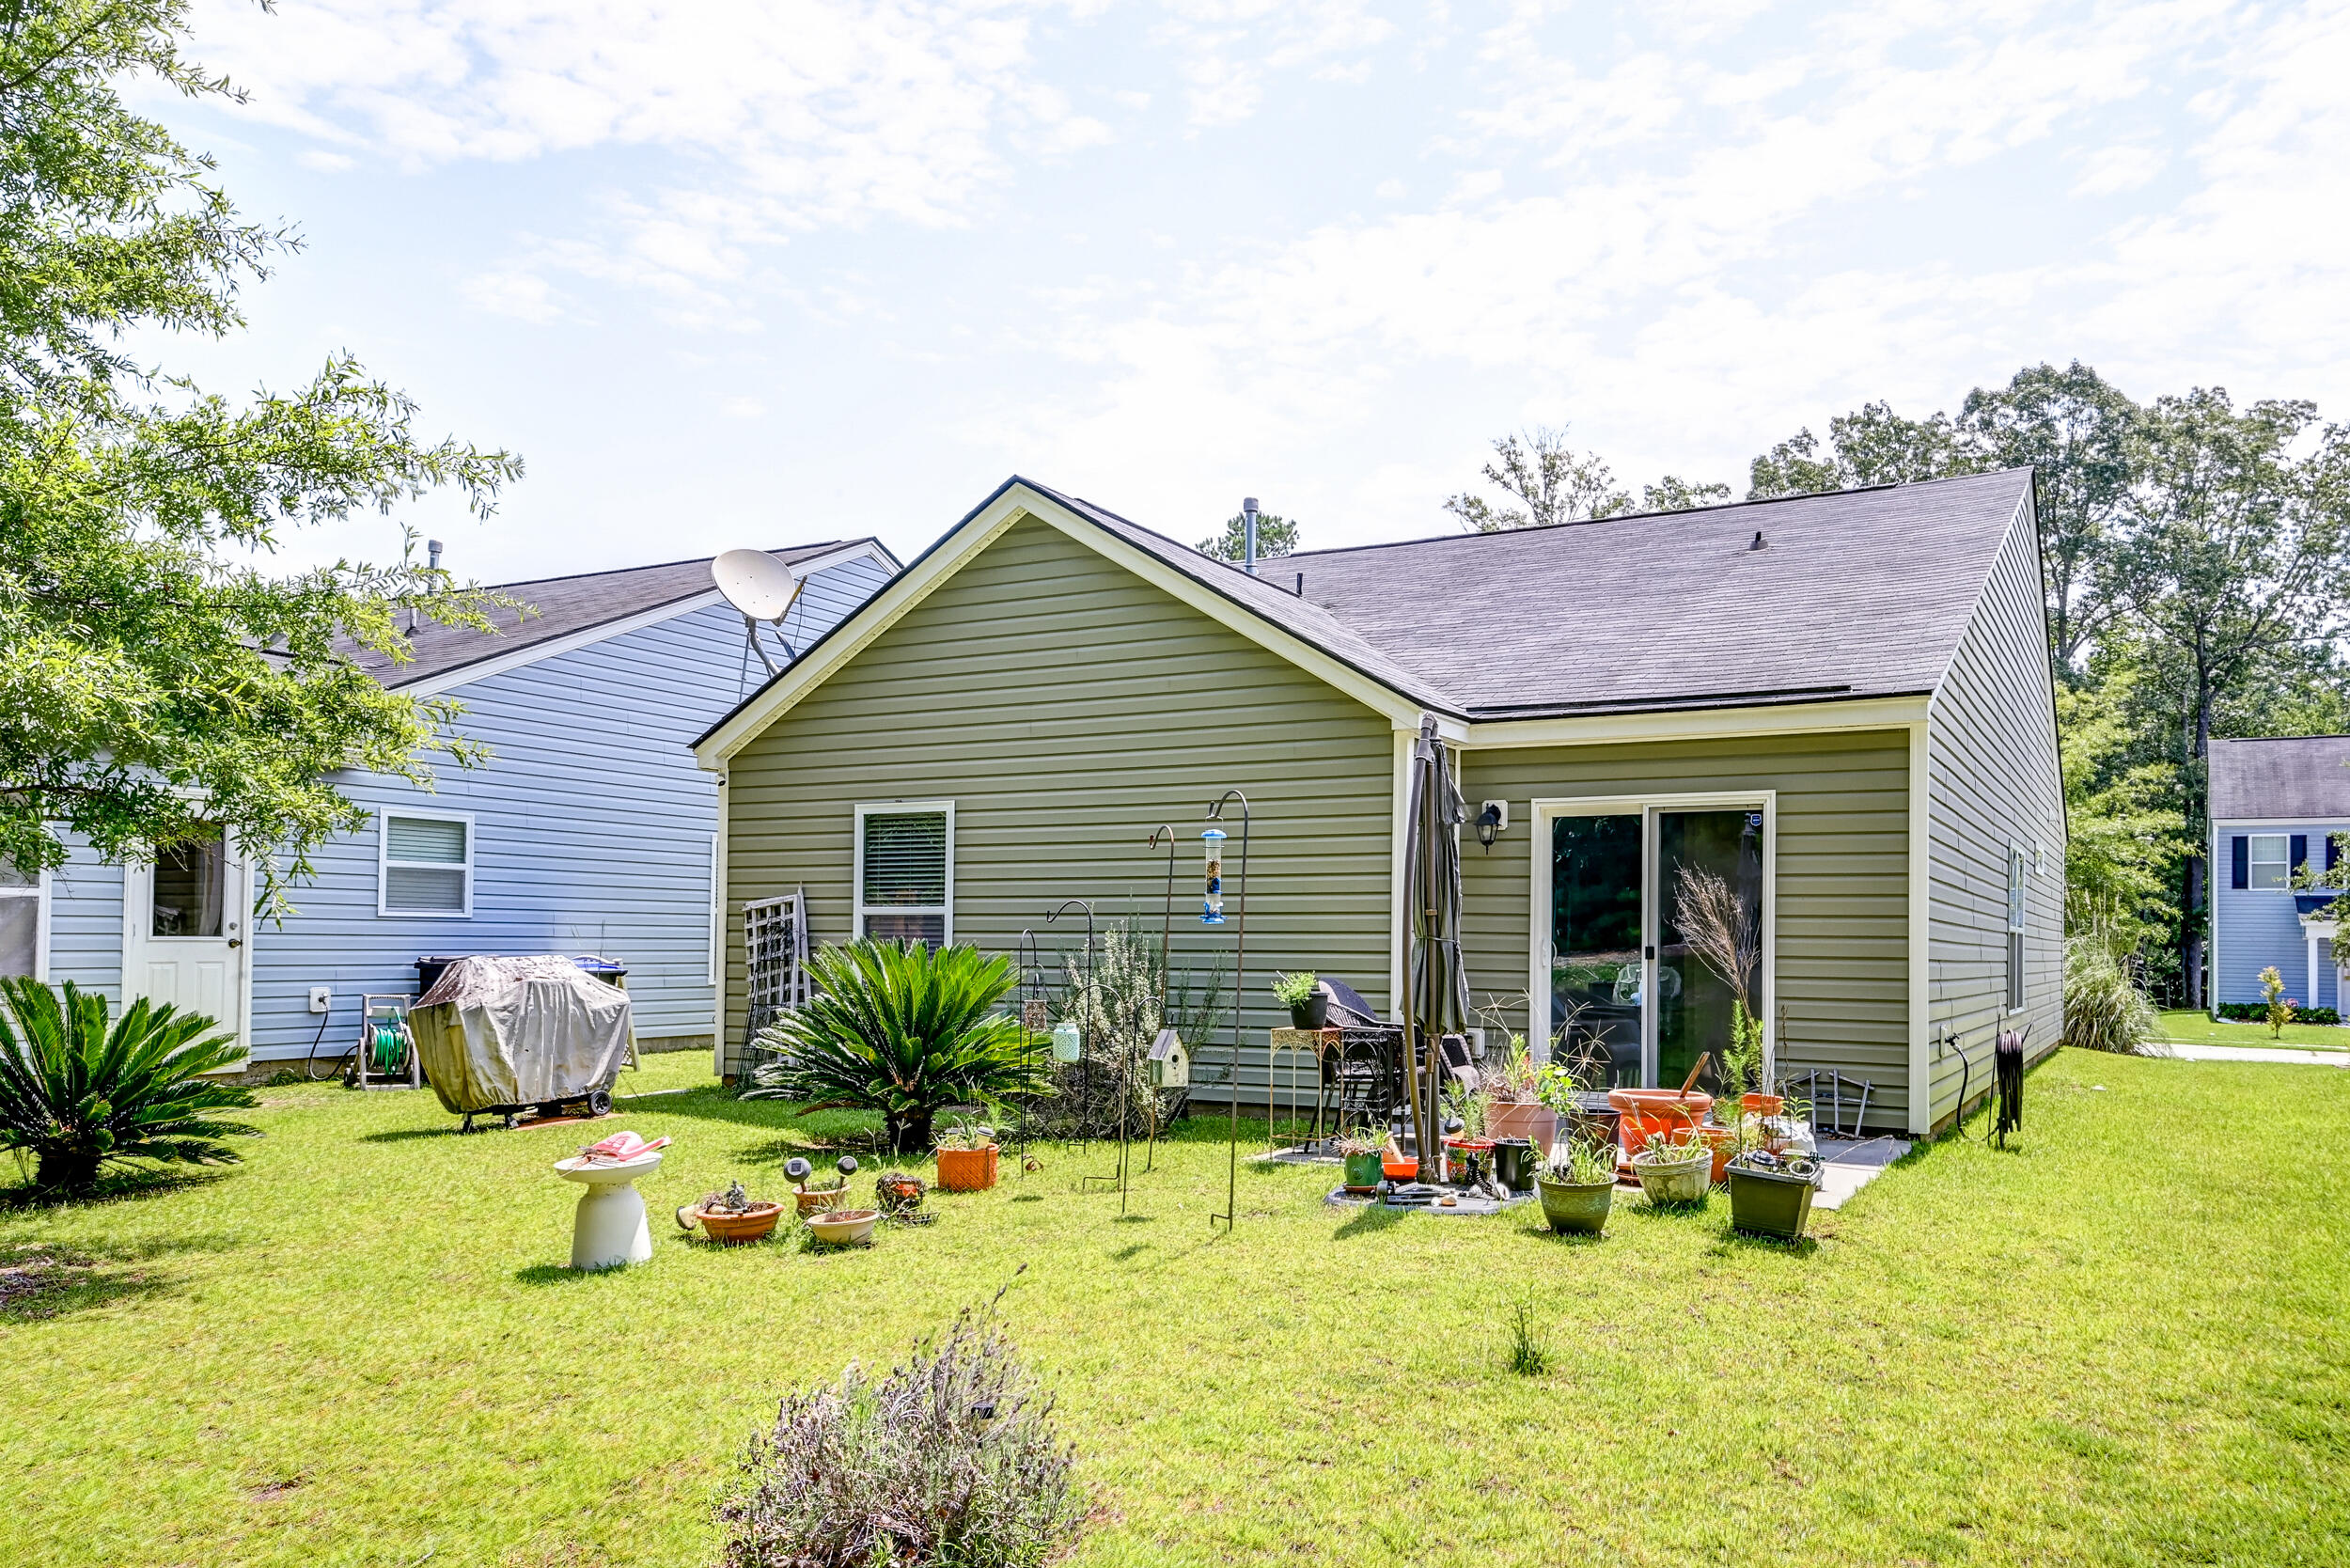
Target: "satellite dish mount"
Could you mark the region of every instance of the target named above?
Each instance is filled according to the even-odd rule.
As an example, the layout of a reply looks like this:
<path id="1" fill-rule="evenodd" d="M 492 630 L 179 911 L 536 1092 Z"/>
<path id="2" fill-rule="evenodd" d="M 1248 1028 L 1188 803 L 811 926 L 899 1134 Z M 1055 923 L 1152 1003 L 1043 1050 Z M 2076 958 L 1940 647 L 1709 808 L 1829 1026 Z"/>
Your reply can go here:
<path id="1" fill-rule="evenodd" d="M 782 670 L 769 654 L 758 633 L 761 621 L 772 624 L 788 664 L 798 656 L 781 631 L 782 620 L 794 603 L 802 584 L 799 577 L 771 555 L 756 549 L 732 549 L 719 555 L 712 561 L 712 576 L 720 592 L 744 617 L 747 647 L 757 653 L 771 678 Z"/>

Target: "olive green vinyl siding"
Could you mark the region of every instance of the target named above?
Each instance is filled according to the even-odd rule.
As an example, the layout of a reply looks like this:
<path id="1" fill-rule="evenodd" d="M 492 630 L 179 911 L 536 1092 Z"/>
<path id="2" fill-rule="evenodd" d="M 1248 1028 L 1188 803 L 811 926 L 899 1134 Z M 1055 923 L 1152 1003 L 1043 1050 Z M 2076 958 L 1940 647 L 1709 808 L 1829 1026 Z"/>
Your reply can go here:
<path id="1" fill-rule="evenodd" d="M 2027 1050 L 2033 1058 L 2056 1046 L 2061 1031 L 2065 829 L 2034 522 L 2026 511 L 1996 558 L 1982 596 L 1931 711 L 1928 728 L 1930 855 L 1930 1065 L 1936 1123 L 1955 1111 L 1962 1086 L 1962 1048 L 1944 1043 L 1954 1033 L 1964 1047 L 1969 1102 L 1985 1090 L 1996 1035 L 2000 1027 L 2027 1027 Z M 2027 848 L 2025 1010 L 2007 1014 L 2007 855 L 2012 843 Z"/>
<path id="2" fill-rule="evenodd" d="M 1531 953 L 1531 801 L 1572 797 L 1644 796 L 1746 791 L 1777 791 L 1775 908 L 1776 996 L 1788 1023 L 1777 1058 L 1781 1074 L 1829 1066 L 1874 1084 L 1867 1116 L 1871 1127 L 1900 1129 L 1907 1113 L 1909 732 L 1900 729 L 1659 743 L 1469 750 L 1462 755 L 1462 792 L 1473 814 L 1484 799 L 1507 799 L 1511 826 L 1488 853 L 1464 833 L 1465 952 L 1477 1007 L 1500 998 L 1512 1029 L 1524 1030 Z"/>
<path id="3" fill-rule="evenodd" d="M 1202 815 L 1227 788 L 1245 790 L 1251 807 L 1243 1092 L 1263 1092 L 1265 1027 L 1277 1020 L 1268 983 L 1275 969 L 1316 968 L 1352 980 L 1376 1005 L 1386 1005 L 1394 742 L 1389 721 L 1031 517 L 1024 517 L 739 751 L 728 763 L 726 1040 L 737 1051 L 744 1025 L 743 902 L 806 886 L 817 942 L 849 937 L 854 807 L 900 799 L 954 801 L 953 937 L 1004 952 L 1029 928 L 1056 956 L 1082 949 L 1083 915 L 1045 918 L 1065 899 L 1093 900 L 1100 919 L 1136 916 L 1155 933 L 1161 916 L 1167 855 L 1145 841 L 1162 823 L 1176 829 L 1176 963 L 1202 972 L 1221 955 L 1228 987 L 1237 922 L 1208 929 L 1199 920 Z M 1222 1078 L 1230 1024 L 1214 1042 L 1195 1042 L 1195 1080 Z M 1228 885 L 1240 881 L 1242 825 L 1237 805 L 1229 810 Z"/>

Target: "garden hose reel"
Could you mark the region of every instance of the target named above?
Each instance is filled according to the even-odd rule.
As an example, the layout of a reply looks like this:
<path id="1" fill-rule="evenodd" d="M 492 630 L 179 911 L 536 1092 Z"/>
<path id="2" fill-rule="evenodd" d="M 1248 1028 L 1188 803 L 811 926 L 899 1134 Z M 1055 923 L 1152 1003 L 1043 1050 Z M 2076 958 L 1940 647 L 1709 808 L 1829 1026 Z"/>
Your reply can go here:
<path id="1" fill-rule="evenodd" d="M 412 1089 L 422 1087 L 420 1062 L 408 1019 L 413 998 L 406 995 L 363 994 L 359 1033 L 344 1080 L 349 1086 L 363 1090 Z"/>

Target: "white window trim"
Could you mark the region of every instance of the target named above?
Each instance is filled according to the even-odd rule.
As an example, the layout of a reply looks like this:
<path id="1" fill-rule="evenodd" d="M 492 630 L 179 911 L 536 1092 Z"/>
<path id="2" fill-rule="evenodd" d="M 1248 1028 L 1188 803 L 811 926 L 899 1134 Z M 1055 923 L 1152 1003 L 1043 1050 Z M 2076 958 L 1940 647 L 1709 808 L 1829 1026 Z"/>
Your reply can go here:
<path id="1" fill-rule="evenodd" d="M 2035 849 L 2021 842 L 2010 841 L 2002 895 L 2003 977 L 2002 1013 L 2009 1018 L 2029 1010 L 2029 957 L 2028 937 L 2031 875 L 2034 870 Z"/>
<path id="2" fill-rule="evenodd" d="M 403 808 L 378 808 L 378 889 L 377 911 L 379 917 L 408 919 L 464 919 L 473 917 L 475 872 L 478 851 L 476 821 L 473 813 Z M 462 865 L 463 906 L 461 911 L 431 911 L 395 909 L 388 906 L 388 822 L 393 817 L 414 820 L 460 823 L 465 826 L 466 855 Z M 448 870 L 448 863 L 400 862 L 404 865 Z"/>
<path id="3" fill-rule="evenodd" d="M 51 871 L 43 870 L 29 887 L 0 887 L 0 899 L 31 899 L 36 904 L 32 979 L 45 982 L 50 977 L 51 919 L 53 905 L 51 891 Z"/>
<path id="4" fill-rule="evenodd" d="M 1528 973 L 1530 1008 L 1546 1008 L 1550 983 L 1551 822 L 1560 816 L 1636 815 L 1641 817 L 1643 996 L 1654 994 L 1656 959 L 1646 956 L 1651 948 L 1645 937 L 1657 928 L 1653 817 L 1657 812 L 1700 809 L 1761 810 L 1763 820 L 1760 1000 L 1766 1063 L 1776 1073 L 1776 963 L 1777 790 L 1590 797 L 1535 797 L 1530 803 L 1531 830 Z M 1644 1008 L 1640 1048 L 1642 1080 L 1654 1078 L 1657 1051 L 1653 1011 Z M 1547 1059 L 1548 1040 L 1539 1042 L 1541 1058 Z"/>
<path id="5" fill-rule="evenodd" d="M 865 937 L 865 922 L 869 914 L 902 915 L 937 913 L 943 916 L 942 946 L 952 945 L 954 921 L 956 819 L 953 800 L 882 802 L 854 806 L 852 897 L 854 936 Z M 946 827 L 945 856 L 945 906 L 940 907 L 898 905 L 868 906 L 864 901 L 865 821 L 869 815 L 904 816 L 944 813 Z"/>
<path id="6" fill-rule="evenodd" d="M 719 834 L 711 834 L 709 866 L 710 874 L 709 924 L 706 984 L 717 985 L 720 978 L 721 949 L 725 926 L 723 904 L 722 870 Z"/>
<path id="7" fill-rule="evenodd" d="M 2292 886 L 2291 835 L 2284 833 L 2247 833 L 2247 893 L 2293 893 Z M 2276 862 L 2283 867 L 2283 877 L 2279 886 L 2273 887 L 2262 886 L 2255 881 L 2255 868 L 2262 863 L 2255 847 L 2264 839 L 2274 840 L 2280 847 Z"/>

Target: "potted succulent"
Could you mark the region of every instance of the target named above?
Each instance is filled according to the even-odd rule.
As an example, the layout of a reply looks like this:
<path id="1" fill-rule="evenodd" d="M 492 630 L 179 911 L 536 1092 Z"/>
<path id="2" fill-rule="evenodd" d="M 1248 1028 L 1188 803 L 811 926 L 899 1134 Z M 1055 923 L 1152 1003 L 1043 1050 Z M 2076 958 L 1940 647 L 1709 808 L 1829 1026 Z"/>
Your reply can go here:
<path id="1" fill-rule="evenodd" d="M 1495 1146 L 1486 1124 L 1486 1103 L 1482 1093 L 1455 1089 L 1443 1097 L 1447 1121 L 1442 1147 L 1464 1159 L 1483 1163 Z"/>
<path id="2" fill-rule="evenodd" d="M 837 1164 L 838 1176 L 827 1181 L 811 1184 L 809 1180 L 814 1168 L 806 1158 L 794 1157 L 786 1163 L 785 1172 L 793 1181 L 797 1213 L 804 1216 L 835 1209 L 847 1199 L 847 1178 L 859 1168 L 854 1156 L 842 1155 Z"/>
<path id="3" fill-rule="evenodd" d="M 1547 1158 L 1557 1138 L 1558 1112 L 1541 1097 L 1541 1071 L 1531 1058 L 1523 1034 L 1512 1034 L 1508 1051 L 1483 1070 L 1487 1132 L 1496 1139 L 1525 1139 L 1534 1146 L 1540 1158 Z"/>
<path id="4" fill-rule="evenodd" d="M 1384 1175 L 1385 1139 L 1374 1139 L 1367 1130 L 1360 1135 L 1344 1135 L 1336 1139 L 1336 1148 L 1343 1161 L 1343 1184 L 1347 1191 L 1354 1193 L 1369 1193 L 1376 1190 Z"/>
<path id="5" fill-rule="evenodd" d="M 1292 1027 L 1302 1029 L 1319 1029 L 1326 1027 L 1329 996 L 1321 987 L 1318 975 L 1312 972 L 1277 973 L 1271 987 L 1277 998 L 1290 1010 Z"/>
<path id="6" fill-rule="evenodd" d="M 725 1191 L 709 1193 L 697 1202 L 679 1209 L 675 1216 L 681 1228 L 690 1232 L 697 1222 L 711 1240 L 732 1245 L 760 1240 L 774 1231 L 783 1206 L 777 1201 L 751 1200 L 740 1181 L 732 1181 Z"/>
<path id="7" fill-rule="evenodd" d="M 1631 1156 L 1634 1169 L 1651 1204 L 1701 1203 L 1711 1188 L 1715 1152 L 1700 1130 L 1694 1127 L 1676 1133 L 1661 1131 L 1651 1133 L 1642 1147 Z"/>
<path id="8" fill-rule="evenodd" d="M 957 1122 L 936 1140 L 939 1189 L 957 1192 L 984 1190 L 993 1187 L 997 1180 L 999 1150 L 993 1129 L 967 1120 Z"/>
<path id="9" fill-rule="evenodd" d="M 1799 1240 L 1805 1232 L 1813 1199 L 1821 1180 L 1819 1161 L 1801 1154 L 1781 1157 L 1763 1150 L 1747 1150 L 1730 1162 L 1728 1175 L 1732 1229 Z"/>
<path id="10" fill-rule="evenodd" d="M 1536 1176 L 1543 1214 L 1555 1233 L 1600 1234 L 1610 1211 L 1616 1182 L 1615 1149 L 1612 1142 L 1590 1137 L 1574 1137 L 1555 1146 L 1549 1161 Z"/>

